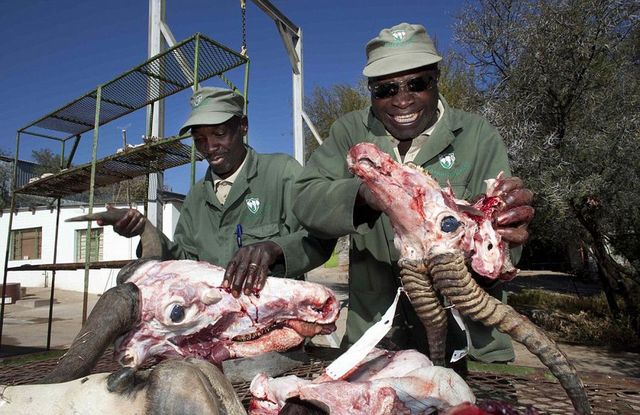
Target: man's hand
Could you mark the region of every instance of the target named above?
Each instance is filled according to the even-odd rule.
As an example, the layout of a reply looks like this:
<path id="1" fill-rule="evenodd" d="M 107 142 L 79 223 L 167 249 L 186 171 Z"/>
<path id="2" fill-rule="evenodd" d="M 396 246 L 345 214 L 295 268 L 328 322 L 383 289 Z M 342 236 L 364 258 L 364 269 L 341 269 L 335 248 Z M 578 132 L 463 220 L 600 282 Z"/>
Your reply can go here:
<path id="1" fill-rule="evenodd" d="M 266 241 L 244 246 L 239 249 L 230 261 L 227 266 L 222 285 L 223 288 L 230 289 L 233 296 L 238 298 L 243 291 L 245 295 L 258 294 L 264 287 L 270 266 L 274 264 L 283 254 L 282 248 L 274 242 L 270 241 Z"/>
<path id="2" fill-rule="evenodd" d="M 497 231 L 503 239 L 509 242 L 512 246 L 516 246 L 524 244 L 529 239 L 528 226 L 534 216 L 535 210 L 531 205 L 533 200 L 533 194 L 530 190 L 523 187 L 523 183 L 521 179 L 517 177 L 509 177 L 502 182 L 497 188 L 498 194 L 500 194 L 506 205 L 503 211 L 496 217 Z"/>
<path id="3" fill-rule="evenodd" d="M 135 209 L 128 209 L 128 210 L 124 217 L 116 222 L 113 226 L 114 231 L 120 235 L 128 238 L 139 235 L 143 232 L 146 223 L 146 219 L 142 213 Z M 107 225 L 102 219 L 97 219 L 97 224 L 102 226 Z M 112 207 L 107 205 L 107 210 L 115 209 Z"/>

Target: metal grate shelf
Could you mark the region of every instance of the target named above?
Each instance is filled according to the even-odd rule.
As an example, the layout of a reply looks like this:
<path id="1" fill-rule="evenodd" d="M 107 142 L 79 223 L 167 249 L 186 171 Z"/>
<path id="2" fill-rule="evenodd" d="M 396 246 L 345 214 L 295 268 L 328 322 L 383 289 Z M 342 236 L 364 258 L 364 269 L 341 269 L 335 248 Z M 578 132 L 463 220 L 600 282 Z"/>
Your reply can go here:
<path id="1" fill-rule="evenodd" d="M 197 80 L 202 81 L 240 66 L 248 62 L 247 58 L 197 32 L 196 34 L 112 80 L 102 85 L 100 108 L 100 126 L 156 101 L 176 93 L 193 85 L 195 80 L 195 68 L 197 68 Z M 94 128 L 97 96 L 97 88 L 78 99 L 24 127 L 20 131 L 30 133 L 29 129 L 34 128 L 55 131 L 72 135 L 79 135 Z"/>
<path id="2" fill-rule="evenodd" d="M 95 185 L 99 187 L 108 185 L 150 173 L 156 172 L 190 163 L 191 159 L 191 147 L 180 142 L 181 137 L 174 137 L 126 150 L 96 161 L 96 170 Z M 64 170 L 59 173 L 43 178 L 16 189 L 16 193 L 22 193 L 57 198 L 61 198 L 86 191 L 90 188 L 91 172 L 91 162 L 83 165 Z M 200 154 L 196 153 L 196 160 L 203 160 Z"/>

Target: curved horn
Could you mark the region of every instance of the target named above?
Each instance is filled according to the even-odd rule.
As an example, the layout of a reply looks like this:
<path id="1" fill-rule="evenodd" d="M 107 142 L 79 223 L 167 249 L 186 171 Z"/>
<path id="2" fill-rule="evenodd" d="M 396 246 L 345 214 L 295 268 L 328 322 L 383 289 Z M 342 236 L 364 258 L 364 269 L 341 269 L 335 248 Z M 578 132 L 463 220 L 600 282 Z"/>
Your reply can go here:
<path id="1" fill-rule="evenodd" d="M 424 326 L 427 334 L 427 339 L 429 347 L 429 357 L 435 365 L 441 366 L 445 366 L 445 343 L 447 327 L 447 316 L 443 307 L 434 290 L 431 282 L 427 275 L 427 270 L 423 261 L 417 261 L 405 259 L 400 259 L 398 264 L 401 268 L 400 273 L 403 286 L 406 293 L 417 315 Z"/>
<path id="2" fill-rule="evenodd" d="M 571 400 L 576 411 L 581 415 L 591 414 L 591 409 L 584 386 L 573 366 L 551 338 L 528 319 L 517 312 L 511 307 L 490 296 L 474 281 L 465 264 L 462 251 L 452 253 L 445 253 L 434 256 L 428 259 L 427 264 L 436 290 L 446 297 L 461 313 L 488 326 L 494 327 L 500 331 L 507 334 L 524 346 L 544 363 L 557 378 Z"/>
<path id="3" fill-rule="evenodd" d="M 126 283 L 112 288 L 105 292 L 98 301 L 68 351 L 59 361 L 55 369 L 45 377 L 42 383 L 56 383 L 69 381 L 89 374 L 105 351 L 114 342 L 116 338 L 132 329 L 139 319 L 139 290 L 134 284 Z"/>
<path id="4" fill-rule="evenodd" d="M 141 240 L 142 250 L 141 258 L 162 258 L 163 253 L 160 232 L 147 220 L 145 220 L 145 226 L 143 231 L 140 236 Z M 107 205 L 107 210 L 102 212 L 95 213 L 78 216 L 67 219 L 66 222 L 90 221 L 101 220 L 104 225 L 113 225 L 126 216 L 129 209 L 121 208 L 114 208 Z"/>
<path id="5" fill-rule="evenodd" d="M 217 367 L 210 363 L 196 359 L 188 359 L 184 360 L 172 359 L 163 362 L 153 368 L 147 380 L 147 409 L 149 413 L 173 415 L 198 415 L 202 414 L 221 415 L 247 415 L 230 382 Z"/>

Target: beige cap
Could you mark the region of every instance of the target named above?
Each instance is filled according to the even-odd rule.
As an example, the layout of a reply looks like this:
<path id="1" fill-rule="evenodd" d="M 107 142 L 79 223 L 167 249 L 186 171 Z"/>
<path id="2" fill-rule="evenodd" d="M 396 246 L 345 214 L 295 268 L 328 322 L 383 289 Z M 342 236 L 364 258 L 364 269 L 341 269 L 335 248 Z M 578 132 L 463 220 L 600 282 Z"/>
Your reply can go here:
<path id="1" fill-rule="evenodd" d="M 244 107 L 244 98 L 239 94 L 229 89 L 213 87 L 204 87 L 194 92 L 190 100 L 192 110 L 187 120 L 181 128 L 179 134 L 183 136 L 192 126 L 199 125 L 211 125 L 220 124 L 225 122 L 235 115 L 242 116 Z"/>
<path id="2" fill-rule="evenodd" d="M 364 75 L 368 77 L 377 77 L 433 64 L 443 59 L 437 52 L 433 42 L 422 25 L 402 23 L 387 29 L 383 29 L 378 36 L 367 43 L 366 47 L 367 63 L 363 71 Z"/>

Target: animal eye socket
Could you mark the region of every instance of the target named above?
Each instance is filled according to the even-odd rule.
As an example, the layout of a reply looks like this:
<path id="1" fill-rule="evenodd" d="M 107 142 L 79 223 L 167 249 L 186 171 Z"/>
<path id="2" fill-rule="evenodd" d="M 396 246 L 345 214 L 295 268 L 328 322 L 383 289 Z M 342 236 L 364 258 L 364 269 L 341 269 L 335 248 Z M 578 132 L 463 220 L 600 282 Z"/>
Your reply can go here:
<path id="1" fill-rule="evenodd" d="M 453 232 L 458 229 L 461 223 L 454 217 L 452 216 L 446 216 L 441 222 L 441 230 L 444 232 L 448 233 Z"/>
<path id="2" fill-rule="evenodd" d="M 181 322 L 184 318 L 185 314 L 183 306 L 182 306 L 178 304 L 174 305 L 171 311 L 170 318 L 173 323 L 177 323 Z"/>

